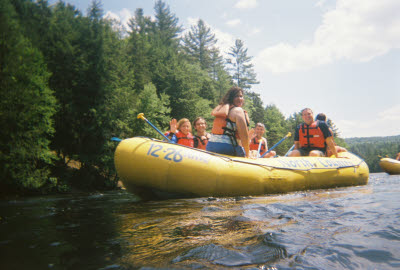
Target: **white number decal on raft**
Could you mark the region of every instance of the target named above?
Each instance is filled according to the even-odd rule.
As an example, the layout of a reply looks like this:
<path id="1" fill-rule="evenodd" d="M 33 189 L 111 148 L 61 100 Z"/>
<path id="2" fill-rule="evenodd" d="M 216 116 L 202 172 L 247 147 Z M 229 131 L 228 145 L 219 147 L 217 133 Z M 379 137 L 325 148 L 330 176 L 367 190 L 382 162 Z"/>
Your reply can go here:
<path id="1" fill-rule="evenodd" d="M 165 154 L 164 159 L 168 160 L 172 160 L 175 162 L 181 162 L 183 159 L 182 155 L 180 153 L 181 150 L 177 150 L 173 148 L 167 148 L 167 149 L 162 151 L 162 153 L 166 153 L 166 156 Z M 147 153 L 147 155 L 150 155 L 154 157 L 160 157 L 160 153 L 158 153 L 159 151 L 163 149 L 164 148 L 160 145 L 156 145 L 153 143 L 152 143 Z"/>
<path id="2" fill-rule="evenodd" d="M 210 159 L 207 155 L 190 150 L 182 149 L 168 148 L 164 149 L 163 145 L 152 143 L 151 143 L 148 151 L 147 154 L 148 155 L 158 158 L 162 158 L 166 160 L 171 160 L 175 162 L 180 162 L 185 158 L 195 161 L 201 162 L 207 164 L 209 164 L 208 163 Z"/>

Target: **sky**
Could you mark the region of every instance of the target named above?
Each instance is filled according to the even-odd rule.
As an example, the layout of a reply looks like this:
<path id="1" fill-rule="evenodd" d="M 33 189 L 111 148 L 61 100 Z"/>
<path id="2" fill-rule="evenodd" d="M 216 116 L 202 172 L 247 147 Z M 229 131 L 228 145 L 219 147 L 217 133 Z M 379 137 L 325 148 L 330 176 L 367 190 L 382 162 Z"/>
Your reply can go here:
<path id="1" fill-rule="evenodd" d="M 400 135 L 400 0 L 230 0 L 163 0 L 179 20 L 179 25 L 187 30 L 200 18 L 210 27 L 218 40 L 218 46 L 222 53 L 227 53 L 237 38 L 242 40 L 252 60 L 259 84 L 252 87 L 252 91 L 259 93 L 265 105 L 275 104 L 286 117 L 306 107 L 312 108 L 315 114 L 322 112 L 335 123 L 343 138 Z M 145 15 L 154 17 L 154 0 L 101 0 L 105 16 L 120 20 L 122 24 L 126 24 L 137 8 L 142 8 Z M 85 14 L 92 0 L 63 0 L 73 5 Z M 51 4 L 57 0 L 49 0 Z"/>

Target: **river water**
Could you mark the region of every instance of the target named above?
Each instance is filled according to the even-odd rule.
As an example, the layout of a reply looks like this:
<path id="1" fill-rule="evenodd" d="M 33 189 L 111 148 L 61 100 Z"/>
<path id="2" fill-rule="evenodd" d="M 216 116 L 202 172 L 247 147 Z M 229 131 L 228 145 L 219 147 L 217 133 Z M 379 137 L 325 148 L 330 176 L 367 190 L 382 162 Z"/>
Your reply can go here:
<path id="1" fill-rule="evenodd" d="M 292 193 L 259 197 L 182 199 L 176 200 L 141 202 L 135 196 L 124 191 L 116 191 L 104 193 L 49 196 L 0 201 L 0 269 L 239 269 L 400 269 L 400 176 L 390 176 L 383 173 L 371 174 L 368 185 L 362 186 Z"/>

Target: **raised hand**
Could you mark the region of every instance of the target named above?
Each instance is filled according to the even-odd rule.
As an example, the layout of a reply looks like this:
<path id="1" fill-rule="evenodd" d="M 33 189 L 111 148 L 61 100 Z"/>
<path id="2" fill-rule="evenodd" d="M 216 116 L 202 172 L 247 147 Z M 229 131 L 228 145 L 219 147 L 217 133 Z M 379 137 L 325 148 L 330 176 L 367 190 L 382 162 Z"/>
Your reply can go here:
<path id="1" fill-rule="evenodd" d="M 250 128 L 248 135 L 249 133 L 249 138 L 252 139 L 256 136 L 255 131 L 255 130 L 253 127 L 251 130 Z"/>
<path id="2" fill-rule="evenodd" d="M 177 121 L 176 119 L 172 119 L 170 122 L 170 132 L 175 133 L 177 132 Z"/>

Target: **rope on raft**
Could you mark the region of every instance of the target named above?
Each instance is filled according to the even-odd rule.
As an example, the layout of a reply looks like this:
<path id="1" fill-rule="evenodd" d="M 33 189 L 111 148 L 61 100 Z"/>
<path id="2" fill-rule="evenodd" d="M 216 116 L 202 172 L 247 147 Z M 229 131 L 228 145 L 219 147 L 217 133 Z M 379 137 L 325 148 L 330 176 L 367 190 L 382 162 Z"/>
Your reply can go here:
<path id="1" fill-rule="evenodd" d="M 302 171 L 308 171 L 321 169 L 324 170 L 336 170 L 348 168 L 354 168 L 359 167 L 362 163 L 366 162 L 363 159 L 357 156 L 361 161 L 357 164 L 356 165 L 340 166 L 332 168 L 310 168 L 306 169 L 302 168 L 296 169 L 298 168 L 289 168 L 270 165 L 256 163 L 249 161 L 238 160 L 234 158 L 232 158 L 222 155 L 204 150 L 190 147 L 188 146 L 183 145 L 179 145 L 180 147 L 184 147 L 193 150 L 209 154 L 220 158 L 224 160 L 224 161 L 228 161 L 241 163 L 259 166 L 261 167 L 277 169 L 285 170 Z M 142 136 L 138 136 L 138 137 L 145 138 L 155 141 L 161 142 L 174 145 L 176 146 L 177 144 L 172 143 Z"/>

